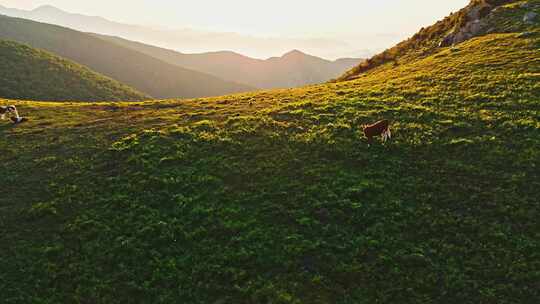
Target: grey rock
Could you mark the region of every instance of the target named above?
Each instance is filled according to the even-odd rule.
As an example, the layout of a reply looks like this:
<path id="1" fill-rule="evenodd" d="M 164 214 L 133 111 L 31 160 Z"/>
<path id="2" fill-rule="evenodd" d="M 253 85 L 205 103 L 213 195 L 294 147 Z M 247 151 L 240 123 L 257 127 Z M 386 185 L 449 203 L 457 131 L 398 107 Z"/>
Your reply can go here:
<path id="1" fill-rule="evenodd" d="M 481 21 L 477 20 L 478 21 L 474 21 L 468 24 L 468 32 L 473 36 L 475 36 L 479 34 L 483 28 L 483 24 Z"/>
<path id="2" fill-rule="evenodd" d="M 478 4 L 470 9 L 467 15 L 469 21 L 480 20 L 491 13 L 493 11 L 494 7 L 491 5 L 487 3 L 481 3 L 483 4 Z"/>
<path id="3" fill-rule="evenodd" d="M 523 20 L 525 22 L 534 22 L 536 18 L 539 15 L 535 12 L 527 12 L 524 17 Z"/>
<path id="4" fill-rule="evenodd" d="M 455 34 L 451 33 L 444 37 L 442 41 L 440 42 L 439 47 L 444 47 L 451 46 L 453 43 L 454 35 Z"/>
<path id="5" fill-rule="evenodd" d="M 470 8 L 467 14 L 467 20 L 471 21 L 478 20 L 482 18 L 493 10 L 493 6 L 489 4 L 485 3 L 481 3 L 483 4 L 478 4 Z"/>
<path id="6" fill-rule="evenodd" d="M 457 31 L 453 33 L 452 44 L 457 44 L 465 41 L 480 35 L 485 26 L 485 23 L 479 20 L 474 20 L 476 21 L 468 22 L 467 24 Z"/>
<path id="7" fill-rule="evenodd" d="M 480 4 L 471 6 L 466 16 L 468 21 L 464 25 L 460 27 L 456 27 L 453 31 L 443 38 L 438 47 L 445 47 L 457 44 L 465 41 L 475 37 L 481 34 L 486 26 L 486 21 L 484 20 L 487 13 L 493 12 L 493 6 L 486 4 Z"/>
<path id="8" fill-rule="evenodd" d="M 537 13 L 533 12 L 530 12 L 526 13 L 523 19 L 523 22 L 528 23 L 534 23 L 536 18 L 538 15 Z"/>
<path id="9" fill-rule="evenodd" d="M 471 8 L 467 14 L 468 21 L 469 20 L 478 20 L 480 16 L 480 11 L 482 7 L 480 6 L 476 6 L 472 8 Z"/>
<path id="10" fill-rule="evenodd" d="M 460 31 L 454 36 L 453 43 L 453 44 L 457 44 L 467 40 L 471 38 L 471 36 L 469 32 L 465 31 Z"/>

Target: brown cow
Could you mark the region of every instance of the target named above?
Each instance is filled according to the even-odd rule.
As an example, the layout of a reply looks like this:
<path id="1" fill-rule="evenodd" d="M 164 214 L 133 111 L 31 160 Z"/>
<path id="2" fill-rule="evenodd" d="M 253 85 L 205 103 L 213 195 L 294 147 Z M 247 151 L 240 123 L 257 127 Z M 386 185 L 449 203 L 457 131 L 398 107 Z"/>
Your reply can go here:
<path id="1" fill-rule="evenodd" d="M 362 127 L 364 134 L 368 140 L 368 144 L 373 142 L 373 137 L 378 136 L 382 136 L 383 142 L 385 142 L 389 139 L 391 138 L 390 124 L 388 120 L 382 120 L 370 125 L 362 125 Z"/>

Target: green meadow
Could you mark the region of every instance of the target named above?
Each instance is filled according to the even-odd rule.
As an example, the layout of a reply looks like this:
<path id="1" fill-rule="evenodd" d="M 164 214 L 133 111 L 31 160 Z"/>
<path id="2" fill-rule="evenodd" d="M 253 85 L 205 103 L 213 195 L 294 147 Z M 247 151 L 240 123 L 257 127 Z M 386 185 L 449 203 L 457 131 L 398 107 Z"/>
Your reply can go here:
<path id="1" fill-rule="evenodd" d="M 202 99 L 135 102 L 70 103 L 1 100 L 15 105 L 29 121 L 16 126 L 3 121 L 0 127 L 0 184 L 3 190 L 0 199 L 0 287 L 3 303 L 530 303 L 540 302 L 540 30 L 509 29 L 505 32 L 485 35 L 452 47 L 442 48 L 420 55 L 410 54 L 377 66 L 351 80 L 293 89 L 266 91 Z M 368 146 L 359 125 L 388 118 L 394 136 L 390 142 Z"/>

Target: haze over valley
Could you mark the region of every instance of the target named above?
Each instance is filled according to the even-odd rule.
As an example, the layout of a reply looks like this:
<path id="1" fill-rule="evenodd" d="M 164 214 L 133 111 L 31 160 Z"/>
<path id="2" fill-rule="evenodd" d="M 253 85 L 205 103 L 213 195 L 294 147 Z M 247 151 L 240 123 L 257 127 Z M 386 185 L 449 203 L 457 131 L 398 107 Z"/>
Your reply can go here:
<path id="1" fill-rule="evenodd" d="M 196 53 L 220 51 L 232 51 L 252 58 L 263 59 L 278 57 L 295 49 L 311 55 L 331 60 L 342 58 L 366 58 L 389 47 L 415 33 L 418 28 L 429 24 L 464 6 L 467 0 L 460 0 L 445 4 L 424 0 L 414 0 L 408 2 L 339 0 L 332 2 L 312 2 L 307 6 L 304 1 L 291 2 L 279 0 L 270 5 L 241 0 L 218 2 L 207 0 L 190 3 L 183 1 L 166 2 L 155 5 L 151 2 L 137 0 L 125 5 L 121 2 L 99 0 L 82 3 L 64 0 L 0 0 L 0 14 L 18 17 L 64 26 L 81 31 L 116 36 L 185 53 Z M 404 15 L 402 11 L 410 11 L 410 15 Z"/>

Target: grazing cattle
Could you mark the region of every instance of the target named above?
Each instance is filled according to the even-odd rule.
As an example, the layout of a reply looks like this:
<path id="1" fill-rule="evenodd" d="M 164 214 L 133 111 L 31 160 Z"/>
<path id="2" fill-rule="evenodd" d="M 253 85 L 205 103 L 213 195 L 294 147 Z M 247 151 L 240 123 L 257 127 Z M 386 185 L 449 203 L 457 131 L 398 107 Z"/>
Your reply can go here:
<path id="1" fill-rule="evenodd" d="M 11 121 L 15 124 L 18 124 L 23 122 L 28 121 L 28 119 L 20 116 L 17 109 L 14 105 L 10 105 L 6 106 L 0 106 L 0 117 L 3 121 L 6 117 L 6 115 L 12 114 L 15 116 L 10 117 Z"/>
<path id="2" fill-rule="evenodd" d="M 10 105 L 8 106 L 0 106 L 0 117 L 2 120 L 5 119 L 6 115 L 9 114 L 13 113 L 15 116 L 15 117 L 19 118 L 19 115 L 17 110 L 15 106 L 14 105 Z"/>
<path id="3" fill-rule="evenodd" d="M 362 127 L 364 134 L 368 140 L 368 144 L 373 142 L 373 137 L 378 136 L 382 136 L 383 142 L 385 142 L 389 139 L 391 138 L 390 124 L 388 120 L 382 120 L 370 125 L 362 125 Z"/>

